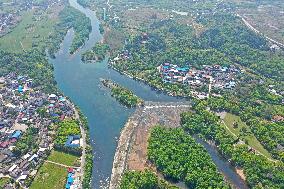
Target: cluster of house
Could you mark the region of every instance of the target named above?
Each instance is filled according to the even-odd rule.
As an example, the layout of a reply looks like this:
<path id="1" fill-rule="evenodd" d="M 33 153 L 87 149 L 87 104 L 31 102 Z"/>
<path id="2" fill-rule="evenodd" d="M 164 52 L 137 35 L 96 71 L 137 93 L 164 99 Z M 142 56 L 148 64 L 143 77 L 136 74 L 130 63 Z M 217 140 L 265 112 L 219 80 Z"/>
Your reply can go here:
<path id="1" fill-rule="evenodd" d="M 52 132 L 48 128 L 51 124 L 74 116 L 74 111 L 73 106 L 65 97 L 54 94 L 47 95 L 34 87 L 33 80 L 26 76 L 19 76 L 14 73 L 11 73 L 6 76 L 0 78 L 0 177 L 3 176 L 9 177 L 22 184 L 24 184 L 25 180 L 30 176 L 33 176 L 43 160 L 46 158 L 48 152 L 52 147 L 53 143 Z M 37 143 L 35 149 L 22 150 L 17 148 L 17 142 L 25 143 L 25 140 L 21 141 L 21 139 L 29 129 L 34 129 L 38 131 L 33 138 L 33 143 Z"/>
<path id="2" fill-rule="evenodd" d="M 3 13 L 1 14 L 0 15 L 0 34 L 4 32 L 7 27 L 14 25 L 18 22 L 17 21 L 13 15 L 14 14 L 7 13 Z"/>
<path id="3" fill-rule="evenodd" d="M 198 87 L 210 84 L 214 88 L 227 89 L 231 89 L 235 88 L 236 84 L 235 79 L 237 75 L 241 73 L 241 71 L 233 65 L 227 67 L 223 67 L 219 65 L 208 66 L 206 65 L 200 70 L 186 66 L 187 67 L 180 67 L 174 64 L 164 63 L 157 68 L 159 72 L 164 83 L 173 83 L 188 84 L 191 88 Z"/>
<path id="4" fill-rule="evenodd" d="M 78 177 L 75 176 L 75 170 L 72 168 L 68 168 L 67 172 L 68 172 L 67 178 L 65 186 L 65 189 L 75 189 L 78 185 Z"/>
<path id="5" fill-rule="evenodd" d="M 111 65 L 116 63 L 116 61 L 122 60 L 126 60 L 130 58 L 131 55 L 129 51 L 127 50 L 126 50 L 121 53 L 117 55 L 118 56 L 114 58 L 113 61 L 110 62 Z"/>

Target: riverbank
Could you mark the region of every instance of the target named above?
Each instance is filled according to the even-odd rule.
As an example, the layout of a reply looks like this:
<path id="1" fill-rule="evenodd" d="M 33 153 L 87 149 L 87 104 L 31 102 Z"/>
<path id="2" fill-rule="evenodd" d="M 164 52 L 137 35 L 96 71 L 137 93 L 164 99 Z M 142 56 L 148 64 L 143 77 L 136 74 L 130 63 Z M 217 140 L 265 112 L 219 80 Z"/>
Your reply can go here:
<path id="1" fill-rule="evenodd" d="M 85 171 L 85 175 L 92 171 L 91 184 L 90 188 L 104 188 L 108 187 L 108 181 L 112 171 L 113 159 L 117 144 L 117 139 L 122 128 L 125 124 L 130 115 L 135 110 L 132 108 L 127 108 L 112 98 L 108 91 L 103 89 L 99 78 L 108 78 L 132 91 L 140 97 L 148 101 L 169 101 L 173 102 L 178 101 L 184 101 L 184 99 L 179 99 L 166 95 L 163 93 L 158 93 L 148 86 L 120 74 L 108 68 L 106 60 L 98 64 L 84 64 L 81 60 L 81 54 L 91 48 L 96 43 L 101 41 L 102 37 L 99 31 L 99 22 L 94 12 L 83 8 L 77 4 L 75 0 L 70 0 L 75 7 L 90 17 L 93 29 L 88 40 L 82 48 L 72 55 L 69 54 L 69 48 L 74 37 L 74 33 L 70 32 L 66 35 L 59 51 L 55 59 L 50 59 L 49 62 L 54 65 L 54 70 L 55 76 L 58 86 L 62 92 L 72 100 L 82 111 L 87 118 L 89 129 L 90 139 L 91 137 L 90 146 L 93 149 L 87 148 L 86 159 L 86 166 L 89 171 Z M 92 165 L 88 166 L 87 160 Z"/>
<path id="2" fill-rule="evenodd" d="M 110 68 L 116 71 L 121 74 L 126 76 L 131 79 L 141 82 L 149 86 L 154 90 L 157 92 L 164 93 L 162 94 L 168 95 L 172 97 L 183 98 L 191 98 L 191 96 L 183 95 L 178 95 L 172 92 L 168 91 L 167 91 L 163 88 L 161 88 L 157 86 L 152 85 L 145 79 L 131 75 L 131 74 L 125 71 L 122 71 L 116 68 L 114 64 L 110 61 L 109 65 L 109 69 Z"/>
<path id="3" fill-rule="evenodd" d="M 108 79 L 103 79 L 101 78 L 100 80 L 104 86 L 110 89 L 111 91 L 111 96 L 113 97 L 119 102 L 129 108 L 137 107 L 142 106 L 144 105 L 144 101 L 133 93 L 133 92 L 126 88 L 121 86 L 118 84 Z"/>
<path id="4" fill-rule="evenodd" d="M 144 170 L 150 167 L 150 164 L 147 163 L 147 141 L 149 137 L 149 133 L 152 127 L 158 124 L 160 125 L 164 125 L 167 127 L 180 127 L 180 115 L 182 112 L 189 111 L 191 106 L 189 102 L 171 103 L 145 102 L 145 106 L 138 108 L 132 116 L 128 120 L 121 132 L 113 163 L 112 174 L 110 184 L 110 189 L 114 189 L 119 187 L 120 181 L 123 174 L 125 170 Z"/>
<path id="5" fill-rule="evenodd" d="M 214 141 L 207 140 L 196 135 L 193 136 L 193 137 L 197 143 L 201 144 L 207 151 L 210 155 L 214 163 L 217 165 L 218 169 L 223 175 L 226 181 L 231 184 L 231 187 L 235 189 L 240 189 L 238 188 L 244 189 L 248 189 L 248 187 L 246 183 L 246 177 L 245 177 L 243 169 L 239 168 L 236 165 L 235 167 L 224 157 L 222 155 L 218 149 L 218 148 L 214 142 Z"/>
<path id="6" fill-rule="evenodd" d="M 146 102 L 144 107 L 138 108 L 133 115 L 129 118 L 122 131 L 119 140 L 114 159 L 110 184 L 110 188 L 118 188 L 123 174 L 127 170 L 131 170 L 142 171 L 146 169 L 154 170 L 161 179 L 165 178 L 156 169 L 156 168 L 152 163 L 148 161 L 147 153 L 148 141 L 150 134 L 151 128 L 157 125 L 161 125 L 175 128 L 180 127 L 180 114 L 183 112 L 190 111 L 190 103 L 166 103 Z M 215 144 L 209 141 L 204 141 L 199 138 L 195 138 L 199 144 L 201 144 L 207 151 L 218 168 L 219 171 L 223 174 L 225 179 L 230 183 L 233 188 L 247 188 L 244 175 L 242 170 L 231 166 L 230 162 L 229 162 L 220 155 Z M 171 183 L 174 185 L 185 188 L 187 187 L 182 183 Z"/>

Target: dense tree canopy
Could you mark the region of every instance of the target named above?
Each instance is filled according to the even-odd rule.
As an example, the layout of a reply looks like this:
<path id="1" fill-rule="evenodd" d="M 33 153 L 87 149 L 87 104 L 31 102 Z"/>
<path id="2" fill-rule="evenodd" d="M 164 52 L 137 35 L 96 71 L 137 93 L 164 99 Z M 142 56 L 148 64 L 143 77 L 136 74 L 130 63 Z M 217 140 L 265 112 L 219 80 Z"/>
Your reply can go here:
<path id="1" fill-rule="evenodd" d="M 55 31 L 51 34 L 49 42 L 48 50 L 50 55 L 54 56 L 54 53 L 56 53 L 60 47 L 60 45 L 64 38 L 68 30 L 69 29 L 73 28 L 75 32 L 75 36 L 73 40 L 72 44 L 70 48 L 70 53 L 72 54 L 79 48 L 84 45 L 85 41 L 89 38 L 89 33 L 91 32 L 92 28 L 90 19 L 83 13 L 76 9 L 70 6 L 66 6 L 60 13 L 59 18 L 59 22 L 55 28 Z"/>
<path id="2" fill-rule="evenodd" d="M 229 188 L 229 187 L 222 176 L 218 171 L 210 156 L 202 146 L 196 143 L 194 139 L 183 131 L 182 129 L 167 129 L 158 126 L 152 130 L 150 140 L 149 138 L 148 155 L 149 159 L 153 162 L 166 178 L 175 181 L 185 181 L 185 182 L 189 188 Z"/>
<path id="3" fill-rule="evenodd" d="M 122 180 L 120 185 L 120 189 L 177 189 L 177 187 L 171 186 L 169 184 L 162 180 L 157 177 L 154 173 L 149 170 L 145 170 L 147 171 L 128 171 L 123 175 Z"/>
<path id="4" fill-rule="evenodd" d="M 182 122 L 184 129 L 188 132 L 192 134 L 200 134 L 208 140 L 214 141 L 218 148 L 221 153 L 228 159 L 230 159 L 232 164 L 240 167 L 244 169 L 245 176 L 246 176 L 248 185 L 252 188 L 257 188 L 261 186 L 265 188 L 280 188 L 284 187 L 284 173 L 283 175 L 284 166 L 283 162 L 274 162 L 261 155 L 258 155 L 251 151 L 247 145 L 237 144 L 237 141 L 234 141 L 231 135 L 227 133 L 224 127 L 220 124 L 217 116 L 210 112 L 206 110 L 205 111 L 206 107 L 204 103 L 197 103 L 194 107 L 195 113 L 186 113 L 182 115 Z"/>

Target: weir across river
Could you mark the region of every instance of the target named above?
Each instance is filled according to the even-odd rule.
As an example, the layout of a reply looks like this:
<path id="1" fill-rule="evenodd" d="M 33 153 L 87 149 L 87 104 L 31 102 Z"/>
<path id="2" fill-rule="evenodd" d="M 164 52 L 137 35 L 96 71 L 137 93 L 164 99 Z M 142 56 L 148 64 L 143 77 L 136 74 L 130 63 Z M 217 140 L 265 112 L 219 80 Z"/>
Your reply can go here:
<path id="1" fill-rule="evenodd" d="M 135 109 L 129 109 L 121 105 L 112 97 L 108 91 L 103 88 L 99 78 L 108 78 L 122 86 L 127 88 L 146 101 L 152 101 L 145 105 L 145 112 L 139 108 L 136 112 L 141 110 L 141 115 L 145 115 L 148 112 L 159 117 L 163 109 L 174 109 L 185 110 L 190 108 L 188 102 L 184 99 L 172 97 L 160 92 L 154 90 L 150 87 L 141 82 L 136 81 L 111 69 L 108 69 L 107 60 L 99 63 L 89 64 L 82 63 L 81 58 L 81 54 L 91 48 L 102 39 L 99 29 L 99 22 L 96 16 L 95 12 L 78 4 L 76 0 L 69 0 L 71 6 L 84 13 L 87 17 L 91 19 L 92 29 L 88 39 L 83 47 L 77 51 L 74 55 L 69 55 L 69 49 L 72 43 L 74 36 L 74 31 L 70 30 L 65 37 L 60 49 L 55 59 L 49 59 L 49 62 L 54 65 L 54 70 L 55 78 L 58 84 L 59 89 L 77 105 L 87 117 L 88 121 L 91 141 L 91 145 L 93 149 L 94 160 L 94 165 L 92 179 L 92 189 L 109 188 L 109 182 L 112 171 L 114 157 L 117 145 L 117 138 L 119 138 L 121 130 Z M 161 121 L 155 121 L 153 117 L 153 123 L 158 123 L 164 125 L 170 124 L 178 126 L 180 122 L 176 121 L 172 122 L 171 120 L 167 121 L 168 118 Z M 231 168 L 227 165 L 224 170 L 228 170 L 222 174 L 232 173 L 232 180 L 238 180 L 237 173 L 231 172 Z M 147 119 L 140 119 L 140 123 L 146 123 Z M 174 115 L 179 116 L 178 112 Z M 134 166 L 135 161 L 132 161 Z"/>

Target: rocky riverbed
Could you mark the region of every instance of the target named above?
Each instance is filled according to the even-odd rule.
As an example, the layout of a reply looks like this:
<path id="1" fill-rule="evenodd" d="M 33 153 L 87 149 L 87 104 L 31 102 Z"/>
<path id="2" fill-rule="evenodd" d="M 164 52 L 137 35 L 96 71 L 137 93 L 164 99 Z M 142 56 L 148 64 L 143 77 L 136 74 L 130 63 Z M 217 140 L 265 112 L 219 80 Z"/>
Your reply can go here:
<path id="1" fill-rule="evenodd" d="M 170 103 L 152 102 L 145 102 L 145 106 L 138 108 L 130 118 L 121 132 L 116 151 L 113 164 L 111 179 L 110 184 L 110 189 L 118 188 L 121 178 L 125 170 L 143 170 L 149 166 L 147 162 L 147 142 L 149 137 L 150 131 L 152 127 L 158 124 L 163 125 L 167 127 L 180 127 L 180 115 L 182 112 L 189 111 L 191 106 L 189 102 Z"/>

